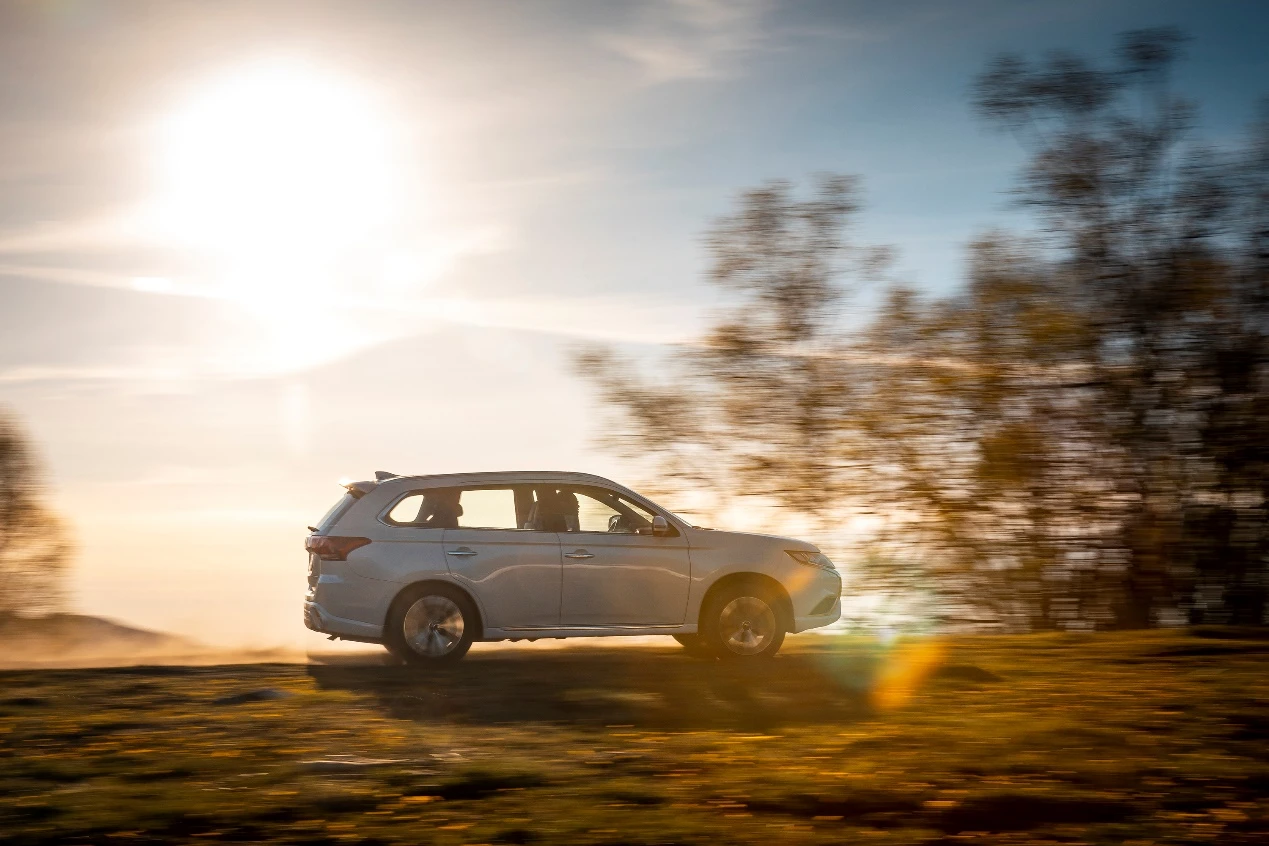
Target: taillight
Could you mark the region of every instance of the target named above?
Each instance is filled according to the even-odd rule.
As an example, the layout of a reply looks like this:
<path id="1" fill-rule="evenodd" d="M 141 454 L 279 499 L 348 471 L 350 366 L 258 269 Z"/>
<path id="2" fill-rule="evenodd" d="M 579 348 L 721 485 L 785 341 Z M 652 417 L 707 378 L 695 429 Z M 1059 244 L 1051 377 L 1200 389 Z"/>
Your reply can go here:
<path id="1" fill-rule="evenodd" d="M 371 543 L 370 538 L 360 537 L 318 536 L 311 535 L 306 539 L 305 546 L 306 550 L 317 555 L 321 560 L 336 561 L 346 560 L 347 555 L 354 550 Z"/>

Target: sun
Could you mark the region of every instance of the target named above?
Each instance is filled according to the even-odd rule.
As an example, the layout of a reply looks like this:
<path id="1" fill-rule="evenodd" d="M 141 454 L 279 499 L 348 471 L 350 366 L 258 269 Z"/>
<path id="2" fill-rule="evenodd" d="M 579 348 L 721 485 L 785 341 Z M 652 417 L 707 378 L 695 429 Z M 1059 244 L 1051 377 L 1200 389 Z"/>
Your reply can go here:
<path id="1" fill-rule="evenodd" d="M 390 124 L 370 90 L 354 81 L 310 64 L 277 60 L 248 64 L 214 78 L 195 89 L 161 121 L 157 131 L 155 220 L 167 244 L 199 250 L 215 262 L 242 295 L 256 297 L 292 293 L 299 285 L 313 285 L 312 271 L 330 263 L 340 251 L 372 245 L 385 232 L 397 210 L 401 180 Z"/>

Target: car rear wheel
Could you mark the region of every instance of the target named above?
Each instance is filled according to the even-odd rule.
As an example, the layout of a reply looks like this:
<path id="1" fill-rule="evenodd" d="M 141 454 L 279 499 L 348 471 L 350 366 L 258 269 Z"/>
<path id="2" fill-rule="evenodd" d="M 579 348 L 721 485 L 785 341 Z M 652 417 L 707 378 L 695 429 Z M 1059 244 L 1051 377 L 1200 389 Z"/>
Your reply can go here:
<path id="1" fill-rule="evenodd" d="M 703 639 L 709 648 L 722 659 L 752 661 L 773 657 L 780 648 L 787 633 L 779 611 L 780 603 L 775 591 L 759 582 L 739 582 L 723 588 L 708 599 L 702 618 Z"/>
<path id="2" fill-rule="evenodd" d="M 407 663 L 421 665 L 459 660 L 466 654 L 475 638 L 477 630 L 475 610 L 470 601 L 461 591 L 441 585 L 425 585 L 407 591 L 395 602 L 389 615 L 385 644 L 391 653 Z"/>

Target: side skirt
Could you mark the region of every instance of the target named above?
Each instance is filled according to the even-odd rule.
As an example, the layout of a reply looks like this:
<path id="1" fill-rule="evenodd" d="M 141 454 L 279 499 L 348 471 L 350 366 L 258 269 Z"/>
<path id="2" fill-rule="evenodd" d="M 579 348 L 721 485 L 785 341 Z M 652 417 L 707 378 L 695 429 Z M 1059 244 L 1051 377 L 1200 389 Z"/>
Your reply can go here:
<path id="1" fill-rule="evenodd" d="M 686 625 L 654 626 L 566 627 L 554 628 L 505 628 L 499 629 L 489 628 L 484 631 L 482 640 L 557 638 L 584 637 L 647 636 L 694 633 L 698 627 L 694 624 Z"/>

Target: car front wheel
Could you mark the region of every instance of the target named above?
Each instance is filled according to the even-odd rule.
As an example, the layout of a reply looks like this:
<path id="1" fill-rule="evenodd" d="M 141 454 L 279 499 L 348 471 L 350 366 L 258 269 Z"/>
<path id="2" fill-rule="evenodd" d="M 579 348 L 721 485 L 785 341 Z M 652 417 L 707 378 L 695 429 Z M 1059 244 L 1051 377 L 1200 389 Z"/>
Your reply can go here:
<path id="1" fill-rule="evenodd" d="M 476 614 L 469 599 L 459 591 L 442 585 L 428 585 L 409 590 L 395 602 L 389 615 L 385 644 L 391 653 L 405 662 L 418 665 L 460 660 L 468 651 L 476 635 Z"/>
<path id="2" fill-rule="evenodd" d="M 742 582 L 725 587 L 709 598 L 702 619 L 703 638 L 712 651 L 723 659 L 752 661 L 773 657 L 782 645 L 786 632 L 779 610 L 780 604 L 775 592 L 770 588 L 758 582 Z"/>

